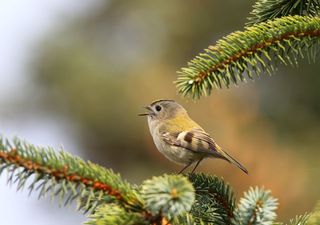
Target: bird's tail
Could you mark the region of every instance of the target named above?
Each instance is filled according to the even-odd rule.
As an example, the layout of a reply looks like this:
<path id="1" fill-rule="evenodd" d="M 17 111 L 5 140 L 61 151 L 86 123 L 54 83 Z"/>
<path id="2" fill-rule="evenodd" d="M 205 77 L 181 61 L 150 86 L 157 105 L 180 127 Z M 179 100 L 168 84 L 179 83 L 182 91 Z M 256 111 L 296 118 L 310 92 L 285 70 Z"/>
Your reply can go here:
<path id="1" fill-rule="evenodd" d="M 221 158 L 229 162 L 230 163 L 235 165 L 245 173 L 248 174 L 248 170 L 240 163 L 230 155 L 226 152 L 221 149 L 220 149 L 219 153 L 221 154 Z"/>

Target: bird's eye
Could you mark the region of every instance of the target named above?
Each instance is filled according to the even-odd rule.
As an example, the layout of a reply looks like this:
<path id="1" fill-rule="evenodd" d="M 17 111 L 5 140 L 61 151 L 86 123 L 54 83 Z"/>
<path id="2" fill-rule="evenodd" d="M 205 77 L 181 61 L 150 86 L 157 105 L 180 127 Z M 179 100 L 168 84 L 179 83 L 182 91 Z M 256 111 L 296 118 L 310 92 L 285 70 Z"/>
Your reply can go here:
<path id="1" fill-rule="evenodd" d="M 162 107 L 158 105 L 154 108 L 159 112 L 160 112 L 162 108 Z"/>

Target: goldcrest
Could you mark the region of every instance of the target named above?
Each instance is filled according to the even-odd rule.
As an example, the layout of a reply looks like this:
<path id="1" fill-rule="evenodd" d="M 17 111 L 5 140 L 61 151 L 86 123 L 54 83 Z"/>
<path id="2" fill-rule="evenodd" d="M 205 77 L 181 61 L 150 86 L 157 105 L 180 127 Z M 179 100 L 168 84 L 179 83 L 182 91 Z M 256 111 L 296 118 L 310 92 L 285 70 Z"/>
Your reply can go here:
<path id="1" fill-rule="evenodd" d="M 147 112 L 138 115 L 143 116 L 147 116 L 149 129 L 154 142 L 158 150 L 168 159 L 176 163 L 184 165 L 184 166 L 179 173 L 181 173 L 195 162 L 195 166 L 191 173 L 193 173 L 201 161 L 205 158 L 217 158 L 225 160 L 235 165 L 243 171 L 243 172 L 248 173 L 247 169 L 225 151 L 211 138 L 209 134 L 204 131 L 201 126 L 200 126 L 190 118 L 186 110 L 179 104 L 173 100 L 158 100 L 145 107 Z"/>

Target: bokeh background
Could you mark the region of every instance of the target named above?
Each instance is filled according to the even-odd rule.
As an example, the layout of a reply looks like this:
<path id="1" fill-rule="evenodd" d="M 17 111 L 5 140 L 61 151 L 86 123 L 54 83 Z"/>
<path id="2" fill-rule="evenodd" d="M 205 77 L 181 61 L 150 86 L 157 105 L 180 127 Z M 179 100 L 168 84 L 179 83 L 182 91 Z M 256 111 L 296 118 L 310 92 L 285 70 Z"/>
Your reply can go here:
<path id="1" fill-rule="evenodd" d="M 295 215 L 310 211 L 320 196 L 319 190 L 320 178 L 320 103 L 320 63 L 309 64 L 307 60 L 302 61 L 299 68 L 281 67 L 274 77 L 264 76 L 254 82 L 213 92 L 211 96 L 196 102 L 184 99 L 177 94 L 173 82 L 177 77 L 176 71 L 210 44 L 233 31 L 242 29 L 251 9 L 252 1 L 178 0 L 174 1 L 120 0 L 93 0 L 89 1 L 37 0 L 20 1 L 16 0 L 1 0 L 0 5 L 0 133 L 7 137 L 17 136 L 37 145 L 64 146 L 65 150 L 120 172 L 127 180 L 138 184 L 150 176 L 176 172 L 180 168 L 165 159 L 155 148 L 149 134 L 146 120 L 137 116 L 143 106 L 157 99 L 170 98 L 178 101 L 187 108 L 192 117 L 214 136 L 215 140 L 249 169 L 251 175 L 247 176 L 223 161 L 207 160 L 200 166 L 199 171 L 224 177 L 233 187 L 238 197 L 250 186 L 262 186 L 272 190 L 273 195 L 279 199 L 280 204 L 278 212 L 279 218 L 286 221 Z M 60 209 L 56 202 L 50 203 L 48 199 L 38 201 L 35 193 L 28 197 L 26 191 L 16 192 L 15 185 L 8 188 L 4 174 L 0 179 L 0 212 L 1 224 L 8 225 L 57 225 L 75 225 L 85 221 L 85 217 L 76 212 L 74 206 Z"/>

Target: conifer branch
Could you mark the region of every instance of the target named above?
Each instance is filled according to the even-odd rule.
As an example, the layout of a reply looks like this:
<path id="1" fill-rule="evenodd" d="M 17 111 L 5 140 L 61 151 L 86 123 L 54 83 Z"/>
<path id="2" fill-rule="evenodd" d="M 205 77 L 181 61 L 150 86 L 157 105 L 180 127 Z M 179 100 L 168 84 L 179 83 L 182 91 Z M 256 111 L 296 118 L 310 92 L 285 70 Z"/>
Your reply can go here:
<path id="1" fill-rule="evenodd" d="M 86 162 L 67 153 L 62 151 L 57 153 L 53 149 L 37 147 L 26 143 L 16 139 L 12 143 L 0 137 L 0 174 L 6 170 L 9 174 L 8 183 L 18 183 L 18 189 L 28 186 L 30 193 L 35 190 L 40 190 L 39 197 L 43 197 L 50 192 L 52 198 L 58 196 L 61 203 L 64 200 L 65 205 L 76 199 L 80 202 L 79 208 L 86 212 L 91 211 L 92 215 L 89 224 L 113 224 L 109 221 L 115 221 L 114 224 L 120 221 L 137 221 L 133 224 L 152 224 L 156 225 L 161 224 L 171 225 L 170 221 L 183 213 L 189 211 L 194 201 L 194 190 L 192 184 L 184 177 L 180 175 L 171 176 L 167 175 L 160 177 L 155 177 L 144 182 L 141 188 L 131 185 L 125 181 L 117 174 L 110 170 L 90 162 Z M 111 210 L 109 214 L 103 213 L 107 210 Z"/>
<path id="2" fill-rule="evenodd" d="M 320 223 L 320 201 L 319 201 L 316 206 L 312 213 L 311 212 L 309 219 L 308 217 L 307 225 L 319 225 Z"/>
<path id="3" fill-rule="evenodd" d="M 189 174 L 188 179 L 180 175 L 165 175 L 161 177 L 155 177 L 144 182 L 141 187 L 135 187 L 122 180 L 120 176 L 111 171 L 90 162 L 85 162 L 62 151 L 57 153 L 50 148 L 36 147 L 16 139 L 12 143 L 0 137 L 0 174 L 6 170 L 9 174 L 8 179 L 9 183 L 18 183 L 18 189 L 28 186 L 31 192 L 35 190 L 40 190 L 40 198 L 50 192 L 52 197 L 59 196 L 60 200 L 66 199 L 65 205 L 76 199 L 80 200 L 81 204 L 80 208 L 86 210 L 92 209 L 87 224 L 92 225 L 104 225 L 131 224 L 144 225 L 148 224 L 155 225 L 174 225 L 178 224 L 195 225 L 232 225 L 272 225 L 276 217 L 275 210 L 277 206 L 277 200 L 270 196 L 270 192 L 263 189 L 251 188 L 240 201 L 238 207 L 235 206 L 235 200 L 233 192 L 229 185 L 219 178 L 203 174 Z M 318 206 L 309 218 L 306 214 L 291 221 L 291 225 L 314 225 L 319 224 L 320 212 Z"/>
<path id="4" fill-rule="evenodd" d="M 155 216 L 164 216 L 170 220 L 171 219 L 185 212 L 191 211 L 190 210 L 195 198 L 193 185 L 188 181 L 188 179 L 180 175 L 165 175 L 161 177 L 155 177 L 151 179 L 144 182 L 141 188 L 141 194 L 144 201 L 147 209 Z"/>
<path id="5" fill-rule="evenodd" d="M 306 225 L 307 222 L 309 218 L 309 215 L 307 214 L 303 215 L 297 216 L 293 219 L 291 219 L 289 224 L 287 225 Z"/>
<path id="6" fill-rule="evenodd" d="M 270 195 L 270 191 L 268 191 L 261 189 L 257 188 L 250 188 L 248 192 L 245 193 L 243 198 L 240 199 L 240 203 L 238 207 L 235 212 L 235 221 L 234 219 L 235 224 L 248 225 L 269 225 L 273 224 L 274 220 L 276 219 L 276 215 L 275 211 L 278 205 L 277 200 Z"/>
<path id="7" fill-rule="evenodd" d="M 225 224 L 231 224 L 233 220 L 234 216 L 235 200 L 234 194 L 230 186 L 224 182 L 224 180 L 215 176 L 211 176 L 203 174 L 189 174 L 189 179 L 193 184 L 195 188 L 196 197 L 196 201 L 192 208 L 191 213 L 195 219 L 200 219 L 204 222 L 224 225 Z"/>
<path id="8" fill-rule="evenodd" d="M 220 40 L 213 46 L 211 46 L 189 63 L 187 68 L 183 68 L 178 72 L 179 76 L 176 83 L 179 92 L 186 96 L 190 96 L 193 98 L 198 98 L 203 95 L 209 95 L 213 88 L 221 88 L 224 86 L 228 87 L 232 84 L 237 85 L 239 81 L 246 81 L 246 78 L 250 79 L 254 79 L 253 71 L 258 78 L 264 71 L 271 75 L 275 70 L 276 63 L 295 66 L 298 64 L 298 59 L 307 55 L 310 61 L 314 61 L 319 52 L 320 40 L 320 17 L 296 16 L 287 16 L 270 21 L 257 24 L 250 27 L 246 27 L 245 31 L 241 31 L 234 32 Z"/>
<path id="9" fill-rule="evenodd" d="M 205 222 L 198 218 L 196 218 L 189 213 L 186 213 L 176 218 L 175 219 L 173 222 L 174 225 L 206 225 L 216 225 L 216 224 L 208 222 Z"/>
<path id="10" fill-rule="evenodd" d="M 76 199 L 82 200 L 81 208 L 85 210 L 89 210 L 99 202 L 104 201 L 111 202 L 115 201 L 120 203 L 129 208 L 142 208 L 142 202 L 136 190 L 126 182 L 122 180 L 120 176 L 111 171 L 90 162 L 86 162 L 67 153 L 62 151 L 56 154 L 52 148 L 40 148 L 15 139 L 13 145 L 7 140 L 0 138 L 0 174 L 6 169 L 9 173 L 8 182 L 18 182 L 18 190 L 24 187 L 28 179 L 33 180 L 29 186 L 30 193 L 34 190 L 40 190 L 39 197 L 45 196 L 49 192 L 51 192 L 51 197 L 59 196 L 61 201 L 66 197 L 65 204 L 69 203 Z"/>
<path id="11" fill-rule="evenodd" d="M 140 187 L 129 184 L 111 170 L 90 162 L 86 162 L 63 151 L 56 152 L 51 148 L 43 148 L 28 144 L 17 139 L 12 142 L 0 137 L 0 176 L 4 171 L 8 172 L 8 183 L 17 183 L 17 188 L 21 189 L 27 186 L 30 192 L 38 189 L 40 198 L 50 193 L 52 198 L 58 197 L 66 205 L 75 200 L 79 201 L 79 208 L 85 212 L 90 212 L 88 225 L 116 225 L 120 224 L 133 225 L 214 225 L 268 225 L 275 224 L 277 204 L 277 200 L 270 195 L 270 191 L 257 188 L 250 188 L 236 207 L 234 194 L 230 186 L 220 178 L 203 174 L 190 174 L 186 177 L 179 175 L 166 175 L 146 180 Z M 179 92 L 186 96 L 197 98 L 203 95 L 209 95 L 213 88 L 220 88 L 255 78 L 254 74 L 258 77 L 263 73 L 272 74 L 276 69 L 278 64 L 297 66 L 298 60 L 307 56 L 310 61 L 314 61 L 320 50 L 320 0 L 258 0 L 254 6 L 245 30 L 234 32 L 218 41 L 214 46 L 210 46 L 189 63 L 187 68 L 182 68 L 176 83 Z M 290 221 L 290 225 L 320 225 L 320 202 L 313 213 L 297 217 Z"/>
<path id="12" fill-rule="evenodd" d="M 253 6 L 253 10 L 249 13 L 252 15 L 248 19 L 247 25 L 250 26 L 262 22 L 285 16 L 293 15 L 310 16 L 318 16 L 320 9 L 320 4 L 319 0 L 262 0 L 257 0 Z"/>
<path id="13" fill-rule="evenodd" d="M 130 212 L 126 211 L 121 207 L 115 204 L 107 204 L 100 207 L 98 207 L 95 213 L 89 216 L 89 221 L 84 224 L 93 225 L 123 225 L 146 225 L 150 224 L 146 221 L 145 221 L 141 214 L 134 212 Z"/>

